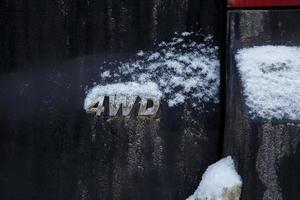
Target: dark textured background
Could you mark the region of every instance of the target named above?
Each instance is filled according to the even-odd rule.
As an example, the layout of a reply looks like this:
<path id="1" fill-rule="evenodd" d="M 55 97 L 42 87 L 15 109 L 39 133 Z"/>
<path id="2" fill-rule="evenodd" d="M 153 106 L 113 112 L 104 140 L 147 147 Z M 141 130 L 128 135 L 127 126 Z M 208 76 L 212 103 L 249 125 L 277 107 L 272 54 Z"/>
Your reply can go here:
<path id="1" fill-rule="evenodd" d="M 1 43 L 1 72 L 5 72 L 15 70 L 43 62 L 56 61 L 60 62 L 66 59 L 75 58 L 85 55 L 114 52 L 130 52 L 140 49 L 147 49 L 152 47 L 154 42 L 169 39 L 174 32 L 191 31 L 197 31 L 201 30 L 205 33 L 213 34 L 217 38 L 222 37 L 221 26 L 223 4 L 217 1 L 199 0 L 149 0 L 145 1 L 137 0 L 47 0 L 41 1 L 19 0 L 5 0 L 0 3 Z"/>

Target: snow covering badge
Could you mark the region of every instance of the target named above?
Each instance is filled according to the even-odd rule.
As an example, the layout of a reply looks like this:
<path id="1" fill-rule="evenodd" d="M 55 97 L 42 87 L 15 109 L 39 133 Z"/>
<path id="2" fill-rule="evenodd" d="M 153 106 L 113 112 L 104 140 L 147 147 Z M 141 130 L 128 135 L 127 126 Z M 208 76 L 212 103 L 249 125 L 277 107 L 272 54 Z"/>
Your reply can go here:
<path id="1" fill-rule="evenodd" d="M 161 93 L 158 89 L 158 86 L 154 83 L 150 82 L 143 84 L 132 82 L 126 83 L 111 84 L 103 86 L 98 86 L 94 88 L 88 93 L 84 103 L 84 107 L 87 113 L 94 114 L 97 116 L 103 115 L 105 111 L 104 101 L 107 96 L 109 104 L 108 109 L 108 116 L 116 116 L 121 109 L 121 116 L 129 116 L 133 108 L 136 103 L 138 98 L 140 99 L 139 104 L 138 116 L 148 116 L 155 115 L 159 109 L 160 103 Z"/>
<path id="2" fill-rule="evenodd" d="M 273 119 L 280 120 L 286 119 L 287 120 L 300 120 L 300 108 L 299 104 L 300 100 L 300 82 L 299 78 L 300 74 L 300 47 L 284 46 L 268 46 L 257 46 L 249 48 L 240 49 L 235 56 L 237 63 L 237 67 L 241 76 L 243 92 L 246 98 L 246 105 L 248 106 L 251 117 L 254 118 L 258 117 L 269 120 Z"/>
<path id="3" fill-rule="evenodd" d="M 103 105 L 108 97 L 109 107 L 109 116 L 116 116 L 121 107 L 123 117 L 127 117 L 140 97 L 140 107 L 137 115 L 154 115 L 159 109 L 160 99 L 170 107 L 174 107 L 186 103 L 199 111 L 206 112 L 206 105 L 211 103 L 215 104 L 219 104 L 220 69 L 220 65 L 218 57 L 218 47 L 214 45 L 213 36 L 199 33 L 188 32 L 184 32 L 180 34 L 176 33 L 174 37 L 168 42 L 162 42 L 157 45 L 150 51 L 140 51 L 128 60 L 122 61 L 118 59 L 110 62 L 104 61 L 99 68 L 100 74 L 99 80 L 94 84 L 93 88 L 88 90 L 84 105 L 84 109 L 89 113 L 96 113 L 96 115 L 101 115 L 105 113 Z M 152 102 L 149 106 L 148 101 Z"/>

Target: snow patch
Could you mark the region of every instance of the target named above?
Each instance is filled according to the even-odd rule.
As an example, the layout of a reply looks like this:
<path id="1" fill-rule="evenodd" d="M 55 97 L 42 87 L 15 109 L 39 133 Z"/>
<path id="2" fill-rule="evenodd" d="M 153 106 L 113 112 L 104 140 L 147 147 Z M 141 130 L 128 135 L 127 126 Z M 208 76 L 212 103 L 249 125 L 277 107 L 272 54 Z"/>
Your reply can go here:
<path id="1" fill-rule="evenodd" d="M 235 57 L 237 62 L 237 67 L 240 73 L 243 87 L 243 92 L 246 99 L 246 104 L 249 109 L 252 118 L 258 117 L 266 119 L 273 119 L 282 120 L 280 119 L 296 120 L 300 119 L 300 70 L 300 47 L 278 46 L 268 46 L 256 46 L 251 48 L 247 48 L 239 50 Z"/>
<path id="2" fill-rule="evenodd" d="M 144 54 L 144 52 L 142 50 L 138 52 L 137 55 L 138 56 L 143 56 Z"/>
<path id="3" fill-rule="evenodd" d="M 120 83 L 104 85 L 104 86 L 99 85 L 90 90 L 87 95 L 84 102 L 84 109 L 87 110 L 90 105 L 96 102 L 100 101 L 100 99 L 104 96 L 113 96 L 117 95 L 129 97 L 135 96 L 146 97 L 152 97 L 161 98 L 162 94 L 160 90 L 159 89 L 157 84 L 152 82 L 148 82 L 141 84 L 134 82 L 129 82 L 125 83 Z"/>
<path id="4" fill-rule="evenodd" d="M 132 59 L 127 62 L 122 62 L 114 61 L 101 66 L 101 71 L 105 71 L 101 76 L 100 86 L 107 83 L 133 82 L 142 85 L 148 82 L 156 83 L 159 89 L 162 93 L 162 96 L 169 106 L 175 106 L 189 100 L 198 108 L 202 108 L 204 104 L 209 102 L 214 103 L 219 103 L 218 93 L 219 95 L 220 73 L 219 75 L 220 66 L 218 56 L 218 48 L 213 45 L 212 36 L 205 36 L 198 33 L 184 32 L 182 34 L 178 34 L 168 42 L 162 42 L 157 46 L 155 51 L 139 51 L 134 59 Z M 146 89 L 144 92 L 148 92 Z"/>
<path id="5" fill-rule="evenodd" d="M 236 187 L 241 188 L 242 184 L 241 178 L 238 174 L 235 169 L 234 163 L 231 156 L 227 156 L 229 157 L 224 158 L 217 162 L 209 166 L 203 175 L 200 183 L 196 191 L 186 200 L 224 200 L 224 193 L 231 189 Z"/>
<path id="6" fill-rule="evenodd" d="M 110 71 L 108 70 L 106 71 L 104 71 L 104 72 L 100 74 L 101 78 L 105 78 L 110 77 Z"/>
<path id="7" fill-rule="evenodd" d="M 188 36 L 194 33 L 192 32 L 182 32 L 181 35 L 184 36 Z"/>

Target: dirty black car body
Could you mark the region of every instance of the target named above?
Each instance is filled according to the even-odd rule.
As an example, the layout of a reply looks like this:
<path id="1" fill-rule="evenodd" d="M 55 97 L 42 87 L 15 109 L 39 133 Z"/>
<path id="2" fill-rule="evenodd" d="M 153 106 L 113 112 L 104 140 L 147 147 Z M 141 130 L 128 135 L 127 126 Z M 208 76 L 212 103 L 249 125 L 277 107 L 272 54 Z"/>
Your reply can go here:
<path id="1" fill-rule="evenodd" d="M 1 129 L 0 140 L 0 199 L 6 200 L 31 199 L 185 199 L 195 190 L 206 167 L 218 159 L 221 147 L 220 136 L 220 104 L 205 105 L 209 112 L 198 112 L 187 103 L 170 109 L 162 98 L 160 109 L 154 116 L 138 116 L 134 114 L 127 117 L 118 114 L 112 117 L 87 114 L 83 107 L 86 92 L 96 83 L 100 81 L 101 66 L 110 61 L 128 61 L 140 50 L 146 51 L 154 49 L 157 43 L 170 40 L 175 32 L 192 31 L 196 32 L 201 29 L 203 34 L 210 34 L 214 36 L 216 45 L 220 44 L 222 28 L 222 6 L 213 1 L 98 1 L 5 1 L 1 3 L 0 14 L 1 37 L 0 42 L 1 50 L 0 69 L 1 73 L 0 116 Z M 119 64 L 111 64 L 109 68 L 117 68 Z M 133 110 L 138 109 L 136 104 Z"/>
<path id="2" fill-rule="evenodd" d="M 297 199 L 299 182 L 299 145 L 287 156 L 264 147 L 269 145 L 281 149 L 298 143 L 298 122 L 273 122 L 261 120 L 252 121 L 248 115 L 234 57 L 237 51 L 242 48 L 269 44 L 299 46 L 300 20 L 298 3 L 273 7 L 272 2 L 259 7 L 255 4 L 242 5 L 216 0 L 169 0 L 165 1 L 155 0 L 148 1 L 132 0 L 85 0 L 79 1 L 63 0 L 29 1 L 6 0 L 0 3 L 0 183 L 0 199 L 7 200 L 50 200 L 76 199 L 80 200 L 109 199 L 171 199 L 185 199 L 195 191 L 206 168 L 224 155 L 232 155 L 236 162 L 237 170 L 243 180 L 242 199 L 261 199 L 269 197 L 280 199 Z M 194 39 L 204 43 L 208 35 L 213 38 L 211 44 L 217 48 L 216 55 L 219 61 L 219 84 L 216 101 L 193 105 L 193 99 L 175 106 L 170 107 L 165 96 L 160 99 L 159 110 L 152 116 L 139 116 L 139 111 L 142 98 L 138 97 L 132 108 L 130 115 L 123 117 L 121 108 L 115 116 L 109 116 L 109 96 L 104 97 L 103 105 L 106 110 L 101 116 L 85 112 L 84 104 L 88 91 L 95 86 L 129 81 L 135 74 L 124 75 L 119 71 L 118 78 L 101 79 L 101 74 L 108 70 L 116 72 L 123 63 L 134 63 L 138 52 L 155 52 L 162 42 L 172 41 L 173 37 L 184 32 L 200 33 Z M 276 168 L 270 168 L 266 165 L 259 165 L 264 159 Z M 272 174 L 270 180 L 261 174 Z M 174 93 L 178 92 L 181 88 L 175 88 Z"/>

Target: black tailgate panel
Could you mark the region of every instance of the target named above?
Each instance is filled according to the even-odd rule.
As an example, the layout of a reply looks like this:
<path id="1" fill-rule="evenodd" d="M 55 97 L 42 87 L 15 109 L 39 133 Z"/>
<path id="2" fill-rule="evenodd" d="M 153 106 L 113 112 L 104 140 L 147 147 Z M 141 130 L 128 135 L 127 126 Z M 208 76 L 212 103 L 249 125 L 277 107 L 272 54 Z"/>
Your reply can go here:
<path id="1" fill-rule="evenodd" d="M 214 38 L 214 45 L 219 46 L 222 36 L 221 5 L 209 0 L 205 1 L 192 0 L 186 1 L 140 1 L 136 0 L 98 1 L 89 0 L 79 1 L 54 0 L 56 1 L 6 1 L 0 4 L 0 127 L 0 200 L 59 199 L 173 199 L 185 199 L 195 190 L 206 167 L 218 159 L 221 143 L 219 131 L 220 123 L 220 103 L 208 103 L 204 105 L 206 112 L 199 111 L 187 103 L 171 108 L 162 101 L 160 112 L 154 117 L 140 117 L 134 116 L 127 118 L 120 116 L 112 118 L 96 117 L 87 114 L 83 108 L 83 104 L 86 93 L 100 78 L 100 68 L 104 61 L 126 61 L 134 57 L 136 52 L 141 49 L 145 51 L 154 49 L 157 43 L 170 40 L 175 32 L 192 31 L 196 32 L 200 31 L 205 35 L 211 34 Z M 110 68 L 118 68 L 116 63 Z"/>
<path id="2" fill-rule="evenodd" d="M 239 49 L 250 48 L 256 46 L 272 45 L 300 46 L 300 13 L 299 9 L 274 9 L 272 10 L 237 10 L 228 12 L 228 23 L 227 28 L 228 44 L 227 48 L 228 54 L 226 85 L 226 122 L 224 146 L 224 153 L 232 155 L 237 159 L 238 169 L 243 179 L 243 186 L 242 199 L 298 199 L 299 193 L 299 170 L 300 166 L 299 157 L 299 144 L 300 140 L 299 133 L 299 120 L 273 120 L 258 118 L 253 119 L 249 113 L 243 91 L 241 76 L 236 65 L 235 55 Z"/>

